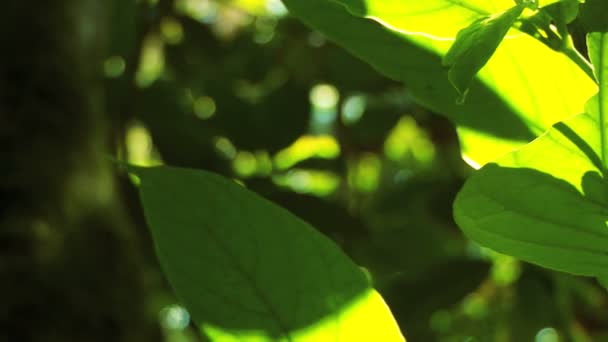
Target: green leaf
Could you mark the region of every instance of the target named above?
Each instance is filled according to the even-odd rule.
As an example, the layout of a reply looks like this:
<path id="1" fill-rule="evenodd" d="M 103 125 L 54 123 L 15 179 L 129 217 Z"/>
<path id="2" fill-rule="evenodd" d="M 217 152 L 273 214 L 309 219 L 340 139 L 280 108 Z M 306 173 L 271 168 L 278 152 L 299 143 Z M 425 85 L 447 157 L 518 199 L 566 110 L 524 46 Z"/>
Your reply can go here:
<path id="1" fill-rule="evenodd" d="M 562 51 L 566 53 L 574 52 L 570 35 L 569 30 L 567 25 L 576 19 L 579 9 L 579 4 L 578 0 L 565 0 L 542 8 L 529 17 L 522 18 L 519 29 L 531 35 L 551 48 L 557 51 Z M 584 65 L 586 71 L 588 65 Z"/>
<path id="2" fill-rule="evenodd" d="M 517 5 L 502 13 L 490 16 L 477 20 L 467 27 L 459 31 L 454 42 L 443 58 L 443 64 L 451 67 L 448 73 L 448 78 L 461 95 L 463 102 L 470 85 L 474 77 L 487 62 L 496 50 L 508 31 L 523 11 L 524 6 Z"/>
<path id="3" fill-rule="evenodd" d="M 447 0 L 418 1 L 407 0 L 284 0 L 291 13 L 391 78 L 402 81 L 406 84 L 419 102 L 436 112 L 446 114 L 458 127 L 463 153 L 472 163 L 483 164 L 525 144 L 563 118 L 582 112 L 585 101 L 598 90 L 593 81 L 567 57 L 554 51 L 529 35 L 513 30 L 508 32 L 505 39 L 471 85 L 467 100 L 462 106 L 455 103 L 458 94 L 448 80 L 447 71 L 441 64 L 441 58 L 448 50 L 458 31 L 481 18 L 507 10 L 513 6 L 512 0 L 451 1 Z M 540 2 L 545 5 L 553 2 Z"/>
<path id="4" fill-rule="evenodd" d="M 206 334 L 217 341 L 348 341 L 363 340 L 400 341 L 404 340 L 388 308 L 380 296 L 370 285 L 366 276 L 333 242 L 293 215 L 251 192 L 234 182 L 204 171 L 166 167 L 134 169 L 141 181 L 140 191 L 146 218 L 151 230 L 160 262 L 173 288 Z"/>
<path id="5" fill-rule="evenodd" d="M 545 134 L 526 146 L 501 158 L 498 163 L 487 165 L 469 179 L 457 197 L 454 207 L 455 220 L 467 236 L 485 246 L 536 264 L 566 272 L 603 278 L 608 276 L 608 186 L 607 176 L 608 156 L 608 33 L 593 33 L 588 36 L 588 48 L 600 86 L 599 93 L 589 101 L 584 114 L 580 114 L 557 124 Z"/>
<path id="6" fill-rule="evenodd" d="M 586 108 L 588 113 L 596 115 L 598 120 L 601 148 L 601 157 L 605 168 L 608 164 L 608 111 L 608 26 L 604 32 L 594 32 L 587 35 L 587 45 L 590 59 L 594 67 L 594 73 L 599 86 L 598 94 L 593 97 L 587 104 Z"/>

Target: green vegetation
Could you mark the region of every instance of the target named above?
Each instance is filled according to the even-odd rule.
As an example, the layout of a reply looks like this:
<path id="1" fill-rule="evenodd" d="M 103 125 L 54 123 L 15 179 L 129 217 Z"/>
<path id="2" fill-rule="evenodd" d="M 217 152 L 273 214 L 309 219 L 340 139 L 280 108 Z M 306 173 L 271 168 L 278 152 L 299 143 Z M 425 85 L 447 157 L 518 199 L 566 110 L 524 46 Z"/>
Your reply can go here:
<path id="1" fill-rule="evenodd" d="M 4 308 L 0 313 L 0 341 L 155 341 L 178 342 L 219 341 L 604 341 L 608 337 L 608 2 L 602 0 L 132 0 L 115 0 L 51 2 L 37 9 L 11 2 L 0 16 L 4 51 L 0 53 L 0 139 L 5 147 L 0 202 L 0 264 Z"/>

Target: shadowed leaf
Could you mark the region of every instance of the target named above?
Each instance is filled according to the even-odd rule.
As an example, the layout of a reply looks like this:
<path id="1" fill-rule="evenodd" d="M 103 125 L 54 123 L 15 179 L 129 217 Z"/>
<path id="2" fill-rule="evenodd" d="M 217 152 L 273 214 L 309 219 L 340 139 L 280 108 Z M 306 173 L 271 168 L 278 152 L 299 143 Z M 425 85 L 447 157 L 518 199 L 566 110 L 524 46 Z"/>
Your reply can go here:
<path id="1" fill-rule="evenodd" d="M 205 332 L 215 340 L 228 341 L 261 341 L 265 340 L 290 341 L 367 341 L 377 339 L 388 342 L 404 340 L 388 308 L 380 296 L 370 285 L 365 275 L 333 242 L 293 215 L 231 181 L 208 172 L 166 167 L 133 170 L 141 179 L 140 191 L 147 220 L 151 229 L 160 261 L 172 286 Z"/>

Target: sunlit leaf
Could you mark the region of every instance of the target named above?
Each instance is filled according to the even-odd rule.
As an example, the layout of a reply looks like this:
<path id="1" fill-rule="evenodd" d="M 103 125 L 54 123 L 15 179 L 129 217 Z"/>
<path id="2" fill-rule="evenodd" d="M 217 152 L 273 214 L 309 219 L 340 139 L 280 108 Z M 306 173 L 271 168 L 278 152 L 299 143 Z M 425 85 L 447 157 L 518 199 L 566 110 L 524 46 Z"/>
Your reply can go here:
<path id="1" fill-rule="evenodd" d="M 423 1 L 405 0 L 284 0 L 291 13 L 373 66 L 385 75 L 405 83 L 420 103 L 437 112 L 445 114 L 458 126 L 463 154 L 473 163 L 482 165 L 526 143 L 560 120 L 583 111 L 584 102 L 598 90 L 592 79 L 564 54 L 558 53 L 531 36 L 516 30 L 510 30 L 499 47 L 471 85 L 466 102 L 462 105 L 456 104 L 457 93 L 448 80 L 447 69 L 441 65 L 441 57 L 446 54 L 458 32 L 477 20 L 513 7 L 513 0 L 454 1 L 442 0 Z M 547 5 L 556 1 L 540 2 Z"/>
<path id="2" fill-rule="evenodd" d="M 141 179 L 140 191 L 146 217 L 152 232 L 160 262 L 173 288 L 206 334 L 218 341 L 404 341 L 390 311 L 378 293 L 371 287 L 365 274 L 330 240 L 296 217 L 233 182 L 208 172 L 166 167 L 133 170 Z"/>
<path id="3" fill-rule="evenodd" d="M 591 33 L 588 37 L 588 47 L 600 87 L 599 93 L 590 100 L 584 113 L 557 124 L 545 134 L 521 149 L 505 156 L 496 163 L 487 165 L 468 180 L 455 202 L 454 212 L 457 223 L 470 238 L 497 251 L 512 255 L 524 260 L 561 271 L 604 278 L 608 275 L 608 184 L 607 177 L 608 156 L 608 33 Z"/>
<path id="4" fill-rule="evenodd" d="M 569 37 L 570 33 L 567 25 L 576 19 L 579 11 L 579 4 L 578 0 L 565 0 L 542 8 L 532 15 L 522 19 L 520 30 L 531 35 L 556 51 L 563 51 L 567 53 L 575 51 L 569 49 L 572 43 Z"/>

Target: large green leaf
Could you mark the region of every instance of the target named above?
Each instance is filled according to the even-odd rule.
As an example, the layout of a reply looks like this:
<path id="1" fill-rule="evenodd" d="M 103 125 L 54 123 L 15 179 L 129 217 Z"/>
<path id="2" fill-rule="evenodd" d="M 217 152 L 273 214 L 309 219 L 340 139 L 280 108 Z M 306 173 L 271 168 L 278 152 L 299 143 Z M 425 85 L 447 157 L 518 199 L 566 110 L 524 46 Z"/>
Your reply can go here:
<path id="1" fill-rule="evenodd" d="M 429 1 L 395 0 L 284 0 L 291 13 L 390 77 L 405 82 L 420 103 L 437 112 L 445 114 L 458 126 L 464 155 L 478 164 L 483 164 L 526 143 L 558 121 L 583 110 L 584 102 L 598 89 L 593 81 L 568 57 L 555 51 L 529 35 L 511 30 L 471 86 L 466 102 L 462 105 L 456 104 L 457 93 L 448 81 L 447 70 L 441 63 L 441 57 L 447 52 L 458 32 L 477 20 L 509 9 L 514 5 L 512 0 L 481 0 L 473 1 L 435 0 Z"/>
<path id="2" fill-rule="evenodd" d="M 404 340 L 388 308 L 378 293 L 371 287 L 365 274 L 330 240 L 293 215 L 256 195 L 234 182 L 204 171 L 165 167 L 134 169 L 141 180 L 140 191 L 147 221 L 150 227 L 161 264 L 171 284 L 206 334 L 216 341 L 400 341 Z"/>
<path id="3" fill-rule="evenodd" d="M 469 179 L 456 199 L 454 210 L 457 223 L 470 238 L 497 251 L 513 255 L 524 260 L 561 271 L 604 278 L 608 275 L 608 183 L 606 179 L 608 162 L 608 33 L 591 33 L 588 37 L 589 52 L 600 87 L 599 93 L 589 101 L 584 114 L 580 114 L 557 124 L 549 131 L 528 145 L 501 158 L 498 163 L 485 166 Z"/>

